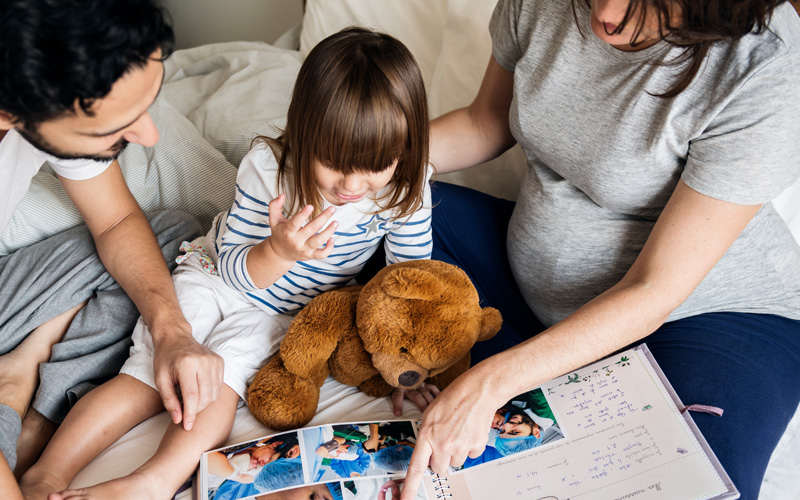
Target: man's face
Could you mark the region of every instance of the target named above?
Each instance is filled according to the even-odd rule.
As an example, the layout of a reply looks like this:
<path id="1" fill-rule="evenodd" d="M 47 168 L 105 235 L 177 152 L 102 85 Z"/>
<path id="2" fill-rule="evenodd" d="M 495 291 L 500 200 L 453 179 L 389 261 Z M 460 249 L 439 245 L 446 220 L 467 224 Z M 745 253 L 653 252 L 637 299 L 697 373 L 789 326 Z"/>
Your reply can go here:
<path id="1" fill-rule="evenodd" d="M 74 113 L 67 113 L 60 117 L 40 123 L 33 131 L 21 126 L 16 129 L 23 137 L 40 150 L 62 159 L 84 158 L 98 160 L 115 159 L 129 142 L 152 147 L 159 139 L 158 130 L 146 110 L 154 101 L 161 87 L 164 72 L 160 48 L 151 55 L 145 66 L 132 69 L 115 82 L 107 96 L 94 102 L 91 108 L 93 116 L 85 114 L 76 101 Z"/>

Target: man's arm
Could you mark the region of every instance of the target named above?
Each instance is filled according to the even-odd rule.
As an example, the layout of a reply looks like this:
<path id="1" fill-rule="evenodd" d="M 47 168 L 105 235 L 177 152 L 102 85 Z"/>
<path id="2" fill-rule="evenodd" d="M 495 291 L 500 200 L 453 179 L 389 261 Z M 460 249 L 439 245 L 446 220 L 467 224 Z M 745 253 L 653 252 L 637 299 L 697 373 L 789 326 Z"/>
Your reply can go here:
<path id="1" fill-rule="evenodd" d="M 81 213 L 94 238 L 99 256 L 106 268 L 134 302 L 152 334 L 155 348 L 154 367 L 155 381 L 165 406 L 175 423 L 183 422 L 184 429 L 191 430 L 196 414 L 217 398 L 222 384 L 223 362 L 220 357 L 199 344 L 192 337 L 191 328 L 182 313 L 167 266 L 149 223 L 126 185 L 116 160 L 103 173 L 91 179 L 78 181 L 60 178 L 65 189 Z M 176 384 L 180 389 L 183 406 L 176 390 Z"/>

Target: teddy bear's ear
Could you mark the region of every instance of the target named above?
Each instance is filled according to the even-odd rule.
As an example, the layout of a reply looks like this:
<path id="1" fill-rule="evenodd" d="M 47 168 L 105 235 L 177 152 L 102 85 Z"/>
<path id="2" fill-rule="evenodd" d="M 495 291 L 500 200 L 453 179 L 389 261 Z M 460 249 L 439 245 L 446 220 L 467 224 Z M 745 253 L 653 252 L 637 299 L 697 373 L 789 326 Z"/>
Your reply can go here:
<path id="1" fill-rule="evenodd" d="M 384 292 L 393 297 L 407 299 L 432 300 L 439 299 L 444 290 L 442 284 L 432 273 L 418 269 L 410 268 L 399 268 L 392 271 L 380 286 Z"/>
<path id="2" fill-rule="evenodd" d="M 492 338 L 500 329 L 502 325 L 502 318 L 501 314 L 497 309 L 490 307 L 486 307 L 482 309 L 481 326 L 480 334 L 478 340 L 481 341 Z"/>

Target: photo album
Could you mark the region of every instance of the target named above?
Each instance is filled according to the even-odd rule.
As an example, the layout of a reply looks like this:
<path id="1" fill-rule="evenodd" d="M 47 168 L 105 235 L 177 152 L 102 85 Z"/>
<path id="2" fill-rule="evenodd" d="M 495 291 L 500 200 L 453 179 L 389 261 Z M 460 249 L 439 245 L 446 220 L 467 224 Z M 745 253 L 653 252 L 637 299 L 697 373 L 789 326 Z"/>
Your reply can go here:
<path id="1" fill-rule="evenodd" d="M 540 500 L 591 499 L 736 499 L 739 495 L 644 344 L 563 376 L 516 397 L 497 410 L 487 431 L 487 443 L 483 454 L 450 471 L 446 478 L 430 472 L 417 492 L 416 499 L 494 500 L 514 498 Z M 298 498 L 320 500 L 398 500 L 420 423 L 412 420 L 343 423 L 303 428 L 203 453 L 195 482 L 197 497 L 201 500 L 233 500 L 242 499 L 277 500 Z"/>

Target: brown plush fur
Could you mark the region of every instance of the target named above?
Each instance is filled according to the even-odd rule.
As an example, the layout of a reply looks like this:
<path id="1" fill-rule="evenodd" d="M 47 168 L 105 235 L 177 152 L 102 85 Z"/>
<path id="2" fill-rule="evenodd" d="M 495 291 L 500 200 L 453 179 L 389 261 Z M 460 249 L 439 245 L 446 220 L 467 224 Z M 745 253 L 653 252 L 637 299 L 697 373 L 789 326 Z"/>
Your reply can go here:
<path id="1" fill-rule="evenodd" d="M 499 310 L 480 307 L 477 292 L 465 273 L 457 267 L 438 261 L 420 260 L 395 264 L 382 269 L 365 287 L 349 287 L 324 293 L 310 302 L 293 321 L 279 350 L 257 374 L 248 391 L 248 404 L 253 415 L 266 426 L 279 431 L 302 427 L 310 421 L 317 408 L 320 388 L 329 374 L 341 383 L 356 386 L 364 393 L 377 397 L 389 396 L 394 388 L 414 389 L 427 382 L 443 388 L 469 368 L 469 351 L 475 342 L 491 338 L 499 331 L 502 321 Z"/>

